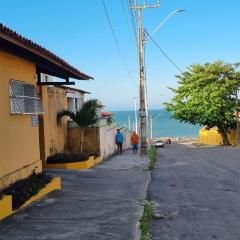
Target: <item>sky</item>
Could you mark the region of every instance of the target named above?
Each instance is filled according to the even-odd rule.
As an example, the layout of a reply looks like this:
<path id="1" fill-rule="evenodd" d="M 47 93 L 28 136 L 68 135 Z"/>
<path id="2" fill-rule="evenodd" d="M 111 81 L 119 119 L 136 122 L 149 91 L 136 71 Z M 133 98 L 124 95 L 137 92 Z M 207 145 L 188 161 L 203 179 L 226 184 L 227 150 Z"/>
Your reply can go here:
<path id="1" fill-rule="evenodd" d="M 139 78 L 138 55 L 135 37 L 130 12 L 128 8 L 127 0 L 104 0 L 121 52 L 120 54 L 115 42 L 103 7 L 102 0 L 43 0 L 39 1 L 33 0 L 0 0 L 0 22 L 10 28 L 53 52 L 83 72 L 93 76 L 95 80 L 85 81 L 77 81 L 76 87 L 92 93 L 87 98 L 97 98 L 106 106 L 105 110 L 134 110 L 134 96 L 139 100 Z M 154 39 L 180 69 L 184 71 L 190 64 L 210 62 L 218 60 L 223 60 L 231 63 L 239 61 L 240 53 L 240 16 L 239 12 L 240 6 L 240 0 L 161 0 L 160 8 L 143 10 L 143 26 L 150 34 L 168 14 L 177 9 L 185 9 L 186 11 L 175 15 L 171 18 L 153 35 Z M 156 47 L 149 39 L 146 43 L 146 52 L 145 57 L 148 104 L 150 109 L 159 109 L 163 107 L 163 103 L 171 100 L 172 94 L 168 87 L 177 87 L 177 81 L 175 75 L 180 73 Z M 148 3 L 154 3 L 158 0 L 147 0 Z M 139 4 L 143 1 L 138 0 Z"/>

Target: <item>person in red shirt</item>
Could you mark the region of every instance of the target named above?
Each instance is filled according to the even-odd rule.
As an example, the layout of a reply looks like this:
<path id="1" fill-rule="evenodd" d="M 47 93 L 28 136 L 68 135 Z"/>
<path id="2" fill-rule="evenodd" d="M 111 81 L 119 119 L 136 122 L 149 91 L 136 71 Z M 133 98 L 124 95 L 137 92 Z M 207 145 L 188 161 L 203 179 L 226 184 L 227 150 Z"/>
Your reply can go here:
<path id="1" fill-rule="evenodd" d="M 134 130 L 131 136 L 131 142 L 133 153 L 137 153 L 138 149 L 139 137 Z"/>

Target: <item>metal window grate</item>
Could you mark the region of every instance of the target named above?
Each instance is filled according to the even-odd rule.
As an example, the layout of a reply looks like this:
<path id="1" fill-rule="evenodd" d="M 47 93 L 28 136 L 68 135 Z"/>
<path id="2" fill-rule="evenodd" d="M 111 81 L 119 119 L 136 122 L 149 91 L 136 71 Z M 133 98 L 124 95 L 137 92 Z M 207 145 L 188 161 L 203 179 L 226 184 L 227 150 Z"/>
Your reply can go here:
<path id="1" fill-rule="evenodd" d="M 11 113 L 26 114 L 37 114 L 44 113 L 44 110 L 40 99 L 37 93 L 34 85 L 29 84 L 22 82 L 14 80 L 10 80 L 9 85 L 10 97 Z"/>

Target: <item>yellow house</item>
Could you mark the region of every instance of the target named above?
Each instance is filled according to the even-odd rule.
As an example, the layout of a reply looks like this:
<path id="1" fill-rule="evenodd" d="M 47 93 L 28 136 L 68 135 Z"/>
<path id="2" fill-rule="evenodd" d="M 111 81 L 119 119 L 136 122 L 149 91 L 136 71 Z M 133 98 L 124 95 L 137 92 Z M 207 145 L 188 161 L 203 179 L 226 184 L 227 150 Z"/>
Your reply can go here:
<path id="1" fill-rule="evenodd" d="M 47 157 L 56 153 L 64 152 L 69 149 L 69 140 L 68 127 L 67 118 L 59 127 L 57 124 L 56 117 L 58 112 L 62 110 L 68 110 L 74 112 L 80 109 L 82 104 L 85 100 L 85 93 L 89 94 L 89 92 L 74 88 L 70 87 L 62 86 L 50 86 L 52 85 L 42 87 L 42 102 L 45 110 L 45 114 L 39 116 L 40 122 L 41 122 L 40 127 L 42 128 L 40 132 L 40 155 L 42 160 L 45 161 Z"/>
<path id="2" fill-rule="evenodd" d="M 208 129 L 204 127 L 203 128 L 199 130 L 199 142 L 203 144 L 212 145 L 221 145 L 223 144 L 223 140 L 221 135 L 216 127 L 214 128 Z M 232 144 L 236 144 L 237 142 L 237 129 L 231 129 L 228 134 L 228 139 L 231 145 Z"/>
<path id="3" fill-rule="evenodd" d="M 44 100 L 47 94 L 47 87 L 42 85 L 72 85 L 75 83 L 68 80 L 71 78 L 81 80 L 88 80 L 92 78 L 76 69 L 54 54 L 37 44 L 25 38 L 8 28 L 0 24 L 0 101 L 1 105 L 0 112 L 0 117 L 1 121 L 0 128 L 0 189 L 19 179 L 29 176 L 34 170 L 38 172 L 42 172 L 42 163 L 40 155 L 40 143 L 47 135 L 48 116 L 44 114 L 48 108 L 48 103 Z M 64 79 L 64 81 L 51 83 L 46 82 L 42 82 L 41 75 L 42 73 L 58 77 Z"/>

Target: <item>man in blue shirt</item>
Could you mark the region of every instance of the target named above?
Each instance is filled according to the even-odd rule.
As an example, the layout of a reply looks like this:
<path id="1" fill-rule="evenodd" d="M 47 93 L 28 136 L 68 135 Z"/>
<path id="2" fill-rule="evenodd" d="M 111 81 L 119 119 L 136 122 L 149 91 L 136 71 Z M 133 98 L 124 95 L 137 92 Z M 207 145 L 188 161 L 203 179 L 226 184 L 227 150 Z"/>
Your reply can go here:
<path id="1" fill-rule="evenodd" d="M 123 133 L 120 132 L 120 129 L 117 129 L 117 132 L 115 137 L 115 141 L 117 145 L 117 149 L 119 154 L 122 154 L 122 147 L 124 139 Z"/>

